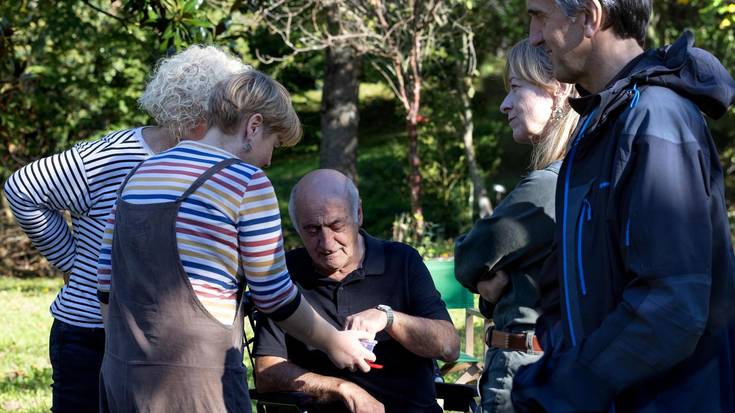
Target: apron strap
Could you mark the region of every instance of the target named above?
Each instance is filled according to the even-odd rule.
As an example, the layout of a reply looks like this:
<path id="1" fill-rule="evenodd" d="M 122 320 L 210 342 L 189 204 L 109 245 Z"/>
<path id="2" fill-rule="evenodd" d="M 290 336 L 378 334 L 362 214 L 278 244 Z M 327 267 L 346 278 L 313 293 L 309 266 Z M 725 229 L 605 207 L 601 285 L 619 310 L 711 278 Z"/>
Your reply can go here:
<path id="1" fill-rule="evenodd" d="M 177 198 L 176 202 L 180 202 L 184 200 L 207 181 L 208 179 L 221 170 L 231 165 L 241 162 L 238 158 L 229 158 L 221 161 L 217 163 L 211 167 L 198 177 L 190 187 L 183 193 Z"/>
<path id="2" fill-rule="evenodd" d="M 122 194 L 124 188 L 127 184 L 130 179 L 145 161 L 146 160 L 143 160 L 136 165 L 125 177 L 119 187 L 116 194 L 116 200 L 121 200 Z"/>

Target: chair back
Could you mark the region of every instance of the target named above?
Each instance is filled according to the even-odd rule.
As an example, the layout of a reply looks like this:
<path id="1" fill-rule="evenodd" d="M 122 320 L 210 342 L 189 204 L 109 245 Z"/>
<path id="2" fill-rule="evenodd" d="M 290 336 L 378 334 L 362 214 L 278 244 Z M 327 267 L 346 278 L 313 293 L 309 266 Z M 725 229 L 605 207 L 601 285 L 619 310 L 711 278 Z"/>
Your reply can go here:
<path id="1" fill-rule="evenodd" d="M 456 280 L 454 272 L 454 259 L 426 259 L 425 263 L 431 275 L 435 285 L 448 309 L 464 310 L 465 325 L 464 338 L 465 343 L 464 350 L 460 352 L 459 358 L 452 362 L 444 363 L 440 370 L 443 375 L 453 372 L 462 372 L 456 383 L 465 383 L 478 380 L 483 367 L 482 360 L 474 356 L 474 317 L 479 316 L 484 318 L 475 307 L 475 296 Z M 487 326 L 487 319 L 483 323 L 485 329 Z"/>
<path id="2" fill-rule="evenodd" d="M 474 295 L 457 281 L 454 274 L 454 260 L 450 259 L 427 259 L 425 263 L 430 272 L 435 285 L 448 309 L 459 309 L 474 308 Z"/>

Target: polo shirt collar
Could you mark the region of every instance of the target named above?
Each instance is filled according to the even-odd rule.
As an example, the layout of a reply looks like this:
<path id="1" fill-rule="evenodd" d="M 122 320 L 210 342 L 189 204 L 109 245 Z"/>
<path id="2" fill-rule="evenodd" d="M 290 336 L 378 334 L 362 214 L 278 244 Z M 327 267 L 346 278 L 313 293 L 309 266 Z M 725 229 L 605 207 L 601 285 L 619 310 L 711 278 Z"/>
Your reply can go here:
<path id="1" fill-rule="evenodd" d="M 359 232 L 363 237 L 365 246 L 365 255 L 363 259 L 362 265 L 358 272 L 365 276 L 370 275 L 382 275 L 385 271 L 385 255 L 383 243 L 379 240 L 369 235 L 364 229 L 360 229 Z"/>

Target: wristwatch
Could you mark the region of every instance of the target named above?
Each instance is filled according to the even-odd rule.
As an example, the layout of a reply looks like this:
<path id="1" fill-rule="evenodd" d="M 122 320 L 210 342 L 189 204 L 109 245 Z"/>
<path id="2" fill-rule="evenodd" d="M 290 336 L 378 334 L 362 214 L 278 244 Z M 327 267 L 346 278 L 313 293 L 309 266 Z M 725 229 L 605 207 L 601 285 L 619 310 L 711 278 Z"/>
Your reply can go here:
<path id="1" fill-rule="evenodd" d="M 385 312 L 387 317 L 387 323 L 385 329 L 389 328 L 392 324 L 394 319 L 393 309 L 389 306 L 387 305 L 381 304 L 374 307 L 378 310 Z"/>

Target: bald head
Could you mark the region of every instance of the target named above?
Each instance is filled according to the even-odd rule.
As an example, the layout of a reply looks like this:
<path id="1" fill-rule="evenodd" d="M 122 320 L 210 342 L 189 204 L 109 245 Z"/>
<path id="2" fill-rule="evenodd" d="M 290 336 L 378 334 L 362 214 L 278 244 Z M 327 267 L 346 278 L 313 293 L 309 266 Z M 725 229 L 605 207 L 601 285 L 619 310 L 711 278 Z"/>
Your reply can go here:
<path id="1" fill-rule="evenodd" d="M 359 224 L 359 218 L 360 202 L 358 190 L 350 179 L 339 171 L 331 169 L 318 169 L 308 173 L 301 178 L 293 188 L 290 195 L 288 208 L 290 218 L 297 232 L 301 233 L 298 217 L 302 206 L 323 204 L 328 201 L 342 201 L 347 208 L 351 211 L 353 222 Z"/>

